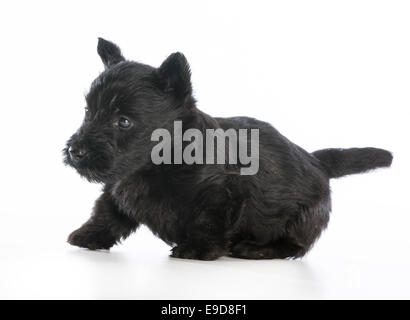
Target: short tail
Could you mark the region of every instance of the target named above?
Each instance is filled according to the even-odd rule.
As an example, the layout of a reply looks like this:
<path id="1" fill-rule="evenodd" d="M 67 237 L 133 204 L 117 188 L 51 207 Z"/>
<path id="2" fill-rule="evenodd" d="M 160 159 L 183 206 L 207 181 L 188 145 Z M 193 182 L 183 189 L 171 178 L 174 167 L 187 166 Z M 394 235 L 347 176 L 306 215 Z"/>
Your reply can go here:
<path id="1" fill-rule="evenodd" d="M 374 148 L 352 148 L 348 149 L 325 149 L 316 151 L 312 153 L 321 163 L 327 172 L 330 179 L 352 174 L 365 172 L 374 169 L 384 167 L 388 167 L 391 165 L 393 157 L 390 151 Z"/>

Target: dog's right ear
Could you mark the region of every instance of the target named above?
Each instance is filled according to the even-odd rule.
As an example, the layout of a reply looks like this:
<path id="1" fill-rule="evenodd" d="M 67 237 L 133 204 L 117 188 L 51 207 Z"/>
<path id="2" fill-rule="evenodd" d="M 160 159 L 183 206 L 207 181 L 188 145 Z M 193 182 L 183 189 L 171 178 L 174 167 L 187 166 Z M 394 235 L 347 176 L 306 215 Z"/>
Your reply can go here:
<path id="1" fill-rule="evenodd" d="M 104 65 L 105 69 L 107 69 L 116 64 L 120 62 L 125 60 L 121 53 L 121 51 L 119 47 L 113 43 L 102 38 L 97 38 L 99 39 L 97 49 L 97 51 Z"/>

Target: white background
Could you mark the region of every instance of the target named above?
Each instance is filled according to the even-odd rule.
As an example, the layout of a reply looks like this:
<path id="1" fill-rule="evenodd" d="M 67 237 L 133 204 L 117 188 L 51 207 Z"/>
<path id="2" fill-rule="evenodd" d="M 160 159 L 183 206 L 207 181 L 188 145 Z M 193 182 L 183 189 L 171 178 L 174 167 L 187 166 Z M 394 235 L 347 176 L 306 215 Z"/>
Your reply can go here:
<path id="1" fill-rule="evenodd" d="M 1 98 L 0 151 L 0 298 L 126 298 L 149 299 L 236 298 L 257 299 L 297 298 L 319 299 L 340 298 L 410 298 L 410 233 L 409 176 L 410 154 L 408 149 L 410 93 L 410 3 L 406 1 L 325 1 L 169 1 L 165 2 L 147 1 L 5 1 L 0 4 L 0 77 Z M 157 66 L 173 51 L 182 51 L 191 63 L 193 84 L 199 108 L 212 115 L 225 116 L 248 115 L 270 122 L 291 140 L 310 151 L 327 147 L 349 147 L 372 146 L 392 150 L 395 156 L 392 168 L 332 181 L 333 211 L 329 226 L 312 251 L 304 259 L 295 261 L 249 261 L 225 258 L 212 262 L 169 259 L 169 247 L 144 228 L 109 252 L 93 252 L 69 246 L 66 242 L 67 235 L 88 219 L 94 199 L 98 197 L 101 186 L 88 183 L 62 164 L 61 150 L 69 137 L 82 122 L 85 94 L 92 80 L 104 69 L 96 52 L 97 36 L 115 41 L 127 58 Z"/>

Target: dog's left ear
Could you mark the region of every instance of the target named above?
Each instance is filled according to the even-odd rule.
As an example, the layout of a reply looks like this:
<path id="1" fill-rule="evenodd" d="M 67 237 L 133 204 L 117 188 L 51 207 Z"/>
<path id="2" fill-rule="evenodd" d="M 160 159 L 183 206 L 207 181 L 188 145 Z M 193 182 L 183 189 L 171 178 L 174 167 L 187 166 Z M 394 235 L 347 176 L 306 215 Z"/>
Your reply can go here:
<path id="1" fill-rule="evenodd" d="M 187 60 L 183 54 L 179 52 L 177 52 L 170 55 L 161 65 L 157 70 L 157 74 L 159 83 L 161 89 L 167 92 L 173 92 L 177 98 L 184 98 L 192 94 L 191 78 L 191 74 L 189 65 Z"/>
<path id="2" fill-rule="evenodd" d="M 97 51 L 102 60 L 105 67 L 105 69 L 107 69 L 112 66 L 120 62 L 125 60 L 121 53 L 121 51 L 119 47 L 113 43 L 102 38 L 99 38 L 97 49 Z"/>

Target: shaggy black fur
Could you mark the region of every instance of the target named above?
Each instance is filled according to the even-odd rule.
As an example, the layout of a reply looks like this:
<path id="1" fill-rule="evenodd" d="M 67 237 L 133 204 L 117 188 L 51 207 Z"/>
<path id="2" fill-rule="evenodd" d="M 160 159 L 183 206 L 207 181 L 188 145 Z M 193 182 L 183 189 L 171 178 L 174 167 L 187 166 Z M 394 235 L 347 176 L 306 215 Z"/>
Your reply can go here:
<path id="1" fill-rule="evenodd" d="M 65 163 L 73 167 L 86 179 L 104 184 L 103 193 L 96 202 L 91 218 L 67 238 L 70 244 L 91 249 L 108 249 L 131 234 L 141 224 L 147 225 L 153 233 L 172 246 L 172 257 L 211 260 L 224 255 L 250 259 L 292 258 L 304 256 L 327 225 L 331 208 L 329 178 L 390 166 L 392 159 L 390 152 L 375 148 L 352 149 L 328 149 L 309 153 L 288 140 L 269 124 L 255 119 L 245 117 L 227 118 L 214 118 L 197 109 L 192 94 L 189 64 L 181 53 L 173 53 L 157 68 L 124 59 L 118 46 L 99 38 L 98 51 L 106 70 L 94 81 L 86 98 L 87 104 L 85 119 L 80 129 L 70 138 L 64 151 Z M 239 175 L 239 165 L 153 165 L 149 153 L 156 142 L 151 142 L 151 133 L 158 128 L 167 128 L 171 133 L 174 120 L 182 120 L 184 129 L 196 128 L 204 132 L 208 128 L 259 129 L 260 149 L 259 172 L 252 176 Z"/>

